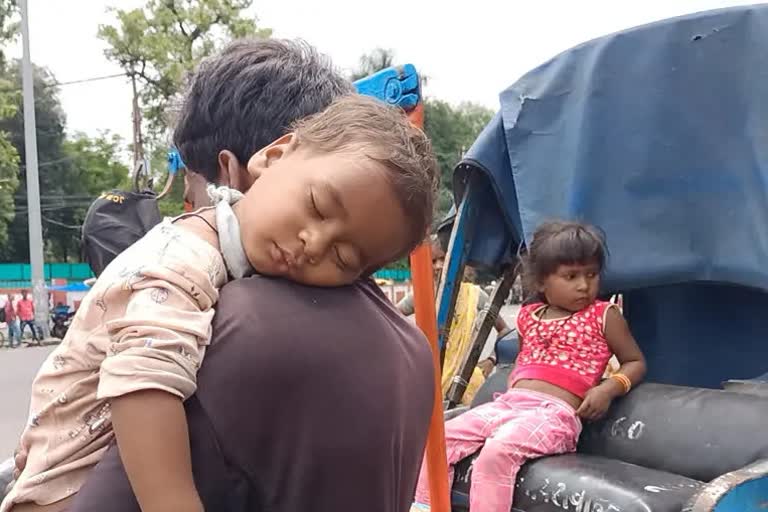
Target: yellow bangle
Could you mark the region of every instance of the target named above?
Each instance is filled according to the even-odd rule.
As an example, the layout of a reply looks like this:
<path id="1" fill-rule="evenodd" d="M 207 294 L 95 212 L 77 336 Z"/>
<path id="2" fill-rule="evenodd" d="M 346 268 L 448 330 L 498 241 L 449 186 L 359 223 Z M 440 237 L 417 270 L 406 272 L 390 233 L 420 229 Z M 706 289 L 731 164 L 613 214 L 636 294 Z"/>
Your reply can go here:
<path id="1" fill-rule="evenodd" d="M 632 383 L 630 379 L 626 375 L 619 373 L 614 373 L 610 378 L 615 380 L 620 383 L 624 391 L 624 394 L 626 394 L 630 391 L 632 387 Z"/>

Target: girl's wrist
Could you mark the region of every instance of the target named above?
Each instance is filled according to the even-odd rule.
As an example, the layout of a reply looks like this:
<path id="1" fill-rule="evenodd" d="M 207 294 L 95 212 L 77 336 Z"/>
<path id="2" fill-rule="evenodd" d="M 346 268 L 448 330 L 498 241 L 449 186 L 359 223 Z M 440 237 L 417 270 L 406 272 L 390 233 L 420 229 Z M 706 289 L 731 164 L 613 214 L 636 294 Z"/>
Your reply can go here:
<path id="1" fill-rule="evenodd" d="M 621 383 L 619 383 L 616 379 L 608 378 L 603 381 L 600 385 L 604 389 L 609 393 L 612 399 L 625 395 L 625 390 Z"/>

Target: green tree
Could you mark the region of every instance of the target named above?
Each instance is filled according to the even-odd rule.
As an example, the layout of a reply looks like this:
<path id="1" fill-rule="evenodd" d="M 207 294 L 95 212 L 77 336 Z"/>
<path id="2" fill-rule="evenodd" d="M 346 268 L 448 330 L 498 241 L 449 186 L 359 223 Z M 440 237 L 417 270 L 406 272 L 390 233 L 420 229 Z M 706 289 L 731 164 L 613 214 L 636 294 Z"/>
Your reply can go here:
<path id="1" fill-rule="evenodd" d="M 8 226 L 13 220 L 15 213 L 14 195 L 18 187 L 19 156 L 16 147 L 11 143 L 8 133 L 0 128 L 0 246 L 6 245 L 8 238 Z M 14 38 L 17 31 L 16 17 L 18 13 L 16 0 L 0 0 L 0 122 L 13 117 L 16 113 L 20 90 L 10 81 L 5 78 L 7 64 L 3 50 L 4 46 Z"/>
<path id="2" fill-rule="evenodd" d="M 258 29 L 256 18 L 243 12 L 252 6 L 253 0 L 148 0 L 143 8 L 128 10 L 111 9 L 116 17 L 116 24 L 99 26 L 98 36 L 109 45 L 105 53 L 108 59 L 120 65 L 129 77 L 135 77 L 140 87 L 140 95 L 144 116 L 148 123 L 151 133 L 157 136 L 162 135 L 170 123 L 169 115 L 173 101 L 181 91 L 185 74 L 189 72 L 205 57 L 213 53 L 230 39 L 249 36 L 268 37 L 272 32 L 268 29 Z"/>
<path id="3" fill-rule="evenodd" d="M 18 31 L 18 4 L 17 0 L 0 0 L 0 42 L 4 44 L 14 39 Z"/>
<path id="4" fill-rule="evenodd" d="M 438 218 L 445 216 L 453 203 L 452 180 L 453 170 L 484 127 L 491 119 L 494 112 L 485 107 L 475 104 L 466 102 L 454 106 L 444 101 L 433 99 L 428 99 L 425 103 L 425 131 L 431 140 L 441 172 L 441 187 L 439 193 L 437 205 Z"/>
<path id="5" fill-rule="evenodd" d="M 117 187 L 129 187 L 129 168 L 120 160 L 120 154 L 125 145 L 121 137 L 104 131 L 100 135 L 92 138 L 83 133 L 78 133 L 64 141 L 64 152 L 68 160 L 70 169 L 68 174 L 72 182 L 72 192 L 81 195 L 86 195 L 89 199 L 94 198 L 104 192 Z"/>
<path id="6" fill-rule="evenodd" d="M 8 225 L 13 221 L 15 214 L 15 204 L 14 197 L 19 185 L 18 175 L 20 162 L 17 148 L 12 144 L 6 131 L 0 130 L 0 247 L 8 242 Z M 11 94 L 0 93 L 0 124 L 16 114 L 16 105 Z M 0 78 L 0 88 L 5 88 L 11 84 L 7 81 Z"/>
<path id="7" fill-rule="evenodd" d="M 65 117 L 56 93 L 54 77 L 46 70 L 35 66 L 33 73 L 38 154 L 40 178 L 41 204 L 43 215 L 58 220 L 65 210 L 63 201 L 69 201 L 69 197 L 63 200 L 61 188 L 56 179 L 61 176 L 66 166 L 66 160 L 63 149 Z M 15 195 L 14 218 L 8 227 L 8 242 L 0 249 L 0 253 L 6 261 L 28 261 L 29 257 L 27 204 L 25 179 L 26 173 L 24 147 L 24 126 L 21 94 L 15 94 L 14 99 L 15 112 L 13 116 L 0 120 L 0 131 L 8 134 L 8 139 L 19 155 L 19 187 Z M 6 66 L 3 78 L 16 90 L 21 90 L 21 77 L 20 62 L 14 61 Z M 49 237 L 55 237 L 56 233 L 48 232 L 44 223 L 44 240 L 49 241 Z M 48 202 L 55 197 L 56 203 Z"/>
<path id="8" fill-rule="evenodd" d="M 104 190 L 126 183 L 128 170 L 119 160 L 121 140 L 106 134 L 91 139 L 79 133 L 71 140 L 65 139 L 65 118 L 57 93 L 55 78 L 46 69 L 34 67 L 35 102 L 41 198 L 41 209 L 46 258 L 53 261 L 69 261 L 79 259 L 80 232 L 79 228 L 87 208 L 95 197 Z M 15 205 L 10 205 L 10 212 L 16 214 L 8 228 L 8 241 L 0 247 L 0 261 L 28 261 L 28 212 L 25 188 L 21 186 L 15 195 Z M 0 120 L 0 132 L 6 132 L 12 146 L 21 157 L 19 179 L 25 184 L 24 128 L 20 94 L 15 96 L 15 114 L 11 117 Z M 6 67 L 3 78 L 18 89 L 21 83 L 19 63 Z"/>

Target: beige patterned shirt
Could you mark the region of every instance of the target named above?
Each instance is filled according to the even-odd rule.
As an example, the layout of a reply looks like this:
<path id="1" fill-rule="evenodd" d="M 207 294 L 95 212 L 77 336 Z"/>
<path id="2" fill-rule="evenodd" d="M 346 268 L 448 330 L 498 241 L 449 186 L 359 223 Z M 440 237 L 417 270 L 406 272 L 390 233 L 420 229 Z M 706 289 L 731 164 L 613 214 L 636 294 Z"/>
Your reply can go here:
<path id="1" fill-rule="evenodd" d="M 0 508 L 0 512 L 7 512 L 13 503 L 34 502 L 42 505 L 57 502 L 78 492 L 88 472 L 100 459 L 114 436 L 111 423 L 109 399 L 140 390 L 163 390 L 185 399 L 196 390 L 196 375 L 210 337 L 210 326 L 219 289 L 228 280 L 221 254 L 208 243 L 166 219 L 114 260 L 105 270 L 84 299 L 65 338 L 44 362 L 33 383 L 29 420 L 21 438 L 21 447 L 28 452 L 28 464 Z"/>

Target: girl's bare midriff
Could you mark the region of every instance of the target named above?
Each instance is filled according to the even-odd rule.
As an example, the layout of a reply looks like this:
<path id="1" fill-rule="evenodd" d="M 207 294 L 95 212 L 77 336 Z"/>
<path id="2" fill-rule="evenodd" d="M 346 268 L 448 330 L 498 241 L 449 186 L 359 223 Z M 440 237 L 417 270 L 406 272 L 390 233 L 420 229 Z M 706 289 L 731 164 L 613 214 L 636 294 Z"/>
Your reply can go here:
<path id="1" fill-rule="evenodd" d="M 558 386 L 542 380 L 530 379 L 520 379 L 513 386 L 513 388 L 526 389 L 550 395 L 564 401 L 570 405 L 575 409 L 578 409 L 582 402 L 582 399 L 576 395 Z"/>

